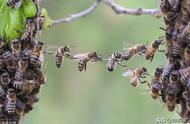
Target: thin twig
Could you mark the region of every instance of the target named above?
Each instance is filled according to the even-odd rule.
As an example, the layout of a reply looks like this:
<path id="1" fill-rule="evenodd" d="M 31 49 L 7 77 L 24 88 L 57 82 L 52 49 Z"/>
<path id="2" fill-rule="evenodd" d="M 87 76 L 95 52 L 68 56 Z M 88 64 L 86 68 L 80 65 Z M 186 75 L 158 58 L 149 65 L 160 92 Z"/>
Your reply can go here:
<path id="1" fill-rule="evenodd" d="M 101 0 L 98 0 L 87 9 L 79 13 L 73 14 L 65 18 L 60 19 L 56 20 L 53 20 L 52 25 L 53 26 L 57 24 L 63 23 L 67 23 L 72 21 L 81 17 L 85 17 L 86 16 L 95 10 L 98 5 L 99 4 Z"/>
<path id="2" fill-rule="evenodd" d="M 161 17 L 161 13 L 159 9 L 148 9 L 138 8 L 132 9 L 123 7 L 115 2 L 114 0 L 104 0 L 105 5 L 106 4 L 113 9 L 113 10 L 116 14 L 120 14 L 133 15 L 150 15 L 154 16 L 158 18 Z"/>

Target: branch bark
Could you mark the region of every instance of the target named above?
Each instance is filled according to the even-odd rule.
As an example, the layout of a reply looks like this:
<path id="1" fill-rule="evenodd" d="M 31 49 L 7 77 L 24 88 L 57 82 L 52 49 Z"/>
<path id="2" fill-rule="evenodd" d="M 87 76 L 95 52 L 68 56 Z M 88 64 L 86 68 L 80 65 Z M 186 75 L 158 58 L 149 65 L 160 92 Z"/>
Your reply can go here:
<path id="1" fill-rule="evenodd" d="M 134 15 L 138 16 L 141 15 L 150 15 L 158 18 L 162 16 L 161 11 L 158 9 L 146 9 L 140 8 L 132 9 L 123 7 L 115 2 L 114 0 L 95 0 L 97 1 L 93 3 L 90 7 L 83 11 L 79 13 L 69 15 L 68 17 L 55 20 L 53 20 L 52 25 L 52 26 L 62 23 L 68 23 L 75 20 L 88 15 L 94 11 L 100 3 L 101 2 L 106 3 L 104 4 L 108 6 L 117 14 Z"/>

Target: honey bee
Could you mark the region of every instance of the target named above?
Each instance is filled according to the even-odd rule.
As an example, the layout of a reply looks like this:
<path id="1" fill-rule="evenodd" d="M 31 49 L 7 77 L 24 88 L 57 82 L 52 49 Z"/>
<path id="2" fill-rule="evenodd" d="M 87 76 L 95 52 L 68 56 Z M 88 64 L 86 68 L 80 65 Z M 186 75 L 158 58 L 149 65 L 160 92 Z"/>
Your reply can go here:
<path id="1" fill-rule="evenodd" d="M 44 84 L 46 80 L 46 78 L 42 71 L 39 69 L 34 69 L 34 71 L 36 78 L 35 76 L 37 84 Z"/>
<path id="2" fill-rule="evenodd" d="M 22 80 L 26 71 L 26 70 L 28 66 L 28 59 L 26 58 L 21 59 L 18 63 L 18 68 L 16 69 L 15 78 L 17 80 Z"/>
<path id="3" fill-rule="evenodd" d="M 125 66 L 119 63 L 123 60 L 122 57 L 122 53 L 118 52 L 114 52 L 110 57 L 108 60 L 107 65 L 108 72 L 109 71 L 114 71 L 116 68 L 117 64 L 121 65 L 125 67 Z"/>
<path id="4" fill-rule="evenodd" d="M 126 54 L 125 52 L 123 55 L 123 59 L 127 61 L 131 59 L 134 55 L 138 54 L 139 55 L 145 54 L 146 50 L 147 49 L 145 45 L 141 44 L 139 44 L 135 45 L 135 46 L 128 49 Z"/>
<path id="5" fill-rule="evenodd" d="M 11 7 L 12 8 L 18 8 L 22 5 L 23 1 L 24 0 L 7 0 L 7 6 Z"/>
<path id="6" fill-rule="evenodd" d="M 9 72 L 14 72 L 16 67 L 16 62 L 13 55 L 10 51 L 9 52 L 8 50 L 4 52 L 2 56 L 3 59 L 6 65 Z"/>
<path id="7" fill-rule="evenodd" d="M 1 75 L 1 80 L 0 80 L 2 85 L 7 86 L 11 81 L 11 80 L 8 73 L 6 72 Z"/>
<path id="8" fill-rule="evenodd" d="M 186 107 L 189 112 L 190 110 L 190 94 L 189 90 L 187 90 L 183 92 L 183 97 L 186 101 Z"/>
<path id="9" fill-rule="evenodd" d="M 62 64 L 62 60 L 63 61 L 65 57 L 69 55 L 69 52 L 71 52 L 71 49 L 67 46 L 63 47 L 58 48 L 58 49 L 56 53 L 56 57 L 55 55 L 56 59 L 56 64 L 57 68 L 60 68 Z"/>
<path id="10" fill-rule="evenodd" d="M 17 99 L 16 94 L 14 89 L 8 89 L 7 94 L 7 99 L 6 110 L 8 113 L 9 114 L 14 114 L 15 113 L 16 105 L 16 97 Z"/>
<path id="11" fill-rule="evenodd" d="M 87 64 L 89 61 L 92 62 L 97 62 L 102 60 L 103 59 L 99 57 L 96 52 L 87 52 L 89 53 L 81 54 L 77 54 L 73 56 L 73 57 L 77 59 L 78 62 L 79 60 L 78 66 L 78 70 L 81 71 L 86 71 Z"/>
<path id="12" fill-rule="evenodd" d="M 44 57 L 43 50 L 44 44 L 43 43 L 39 41 L 39 43 L 38 41 L 36 45 L 35 45 L 30 57 L 30 63 L 31 65 L 36 67 L 40 67 L 43 61 L 43 55 Z"/>
<path id="13" fill-rule="evenodd" d="M 18 85 L 22 87 L 18 87 L 21 88 L 21 92 L 17 94 L 20 96 L 25 95 L 23 94 L 27 95 L 25 94 L 30 94 L 32 91 L 36 86 L 36 82 L 33 78 L 33 80 L 24 80 L 22 84 L 23 85 Z"/>
<path id="14" fill-rule="evenodd" d="M 180 78 L 180 82 L 184 85 L 189 87 L 190 85 L 190 67 L 187 67 L 187 68 L 179 70 Z"/>
<path id="15" fill-rule="evenodd" d="M 160 95 L 160 91 L 162 86 L 161 81 L 161 77 L 163 70 L 163 68 L 156 68 L 156 70 L 154 74 L 154 76 L 152 80 L 151 85 L 152 86 L 151 89 L 151 93 L 150 93 L 153 99 L 157 99 Z"/>
<path id="16" fill-rule="evenodd" d="M 19 40 L 17 39 L 16 39 L 12 41 L 12 53 L 16 59 L 17 61 L 21 59 L 21 45 Z"/>
<path id="17" fill-rule="evenodd" d="M 160 40 L 155 40 L 151 45 L 151 46 L 147 48 L 145 55 L 146 60 L 148 60 L 152 61 L 154 57 L 154 55 L 159 48 L 159 47 L 161 44 L 163 40 L 159 39 Z"/>
<path id="18" fill-rule="evenodd" d="M 176 104 L 176 100 L 175 96 L 171 95 L 167 95 L 166 98 L 166 104 L 169 111 L 174 111 Z"/>
<path id="19" fill-rule="evenodd" d="M 188 44 L 185 49 L 184 52 L 183 59 L 181 65 L 182 63 L 183 67 L 187 67 L 190 66 L 190 44 Z"/>
<path id="20" fill-rule="evenodd" d="M 128 70 L 125 72 L 123 74 L 124 77 L 130 77 L 130 82 L 133 87 L 137 87 L 140 81 L 140 83 L 144 83 L 147 81 L 141 81 L 141 78 L 144 78 L 148 75 L 147 70 L 145 67 L 140 67 L 136 69 L 132 71 L 133 70 Z"/>
<path id="21" fill-rule="evenodd" d="M 169 20 L 167 21 L 171 21 L 175 19 L 176 19 L 177 15 L 176 11 L 173 7 L 173 5 L 172 7 L 170 3 L 172 3 L 168 1 L 170 0 L 161 0 L 160 7 L 161 8 L 161 12 L 165 15 L 165 19 Z"/>

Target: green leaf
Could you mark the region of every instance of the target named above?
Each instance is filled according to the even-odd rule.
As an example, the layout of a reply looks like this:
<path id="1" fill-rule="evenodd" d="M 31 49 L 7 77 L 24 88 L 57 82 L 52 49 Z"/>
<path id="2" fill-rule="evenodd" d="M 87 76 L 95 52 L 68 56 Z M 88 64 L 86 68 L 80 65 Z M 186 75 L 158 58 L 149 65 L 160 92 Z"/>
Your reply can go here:
<path id="1" fill-rule="evenodd" d="M 48 13 L 46 9 L 44 8 L 42 8 L 41 13 L 45 18 L 45 19 L 43 26 L 44 30 L 45 29 L 51 26 L 52 24 L 52 20 L 48 15 Z"/>

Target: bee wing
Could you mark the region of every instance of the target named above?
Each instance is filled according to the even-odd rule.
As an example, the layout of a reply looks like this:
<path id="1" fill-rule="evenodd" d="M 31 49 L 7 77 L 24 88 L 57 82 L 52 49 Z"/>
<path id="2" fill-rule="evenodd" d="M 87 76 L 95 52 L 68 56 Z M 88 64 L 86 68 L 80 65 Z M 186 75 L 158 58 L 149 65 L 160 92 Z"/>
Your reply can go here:
<path id="1" fill-rule="evenodd" d="M 133 71 L 129 69 L 121 75 L 125 76 L 123 77 L 130 77 L 132 75 Z"/>
<path id="2" fill-rule="evenodd" d="M 82 53 L 80 54 L 76 54 L 72 56 L 78 60 L 80 60 L 84 58 L 87 54 Z"/>
<path id="3" fill-rule="evenodd" d="M 17 9 L 22 5 L 23 1 L 24 0 L 21 0 L 15 4 L 15 8 Z"/>

